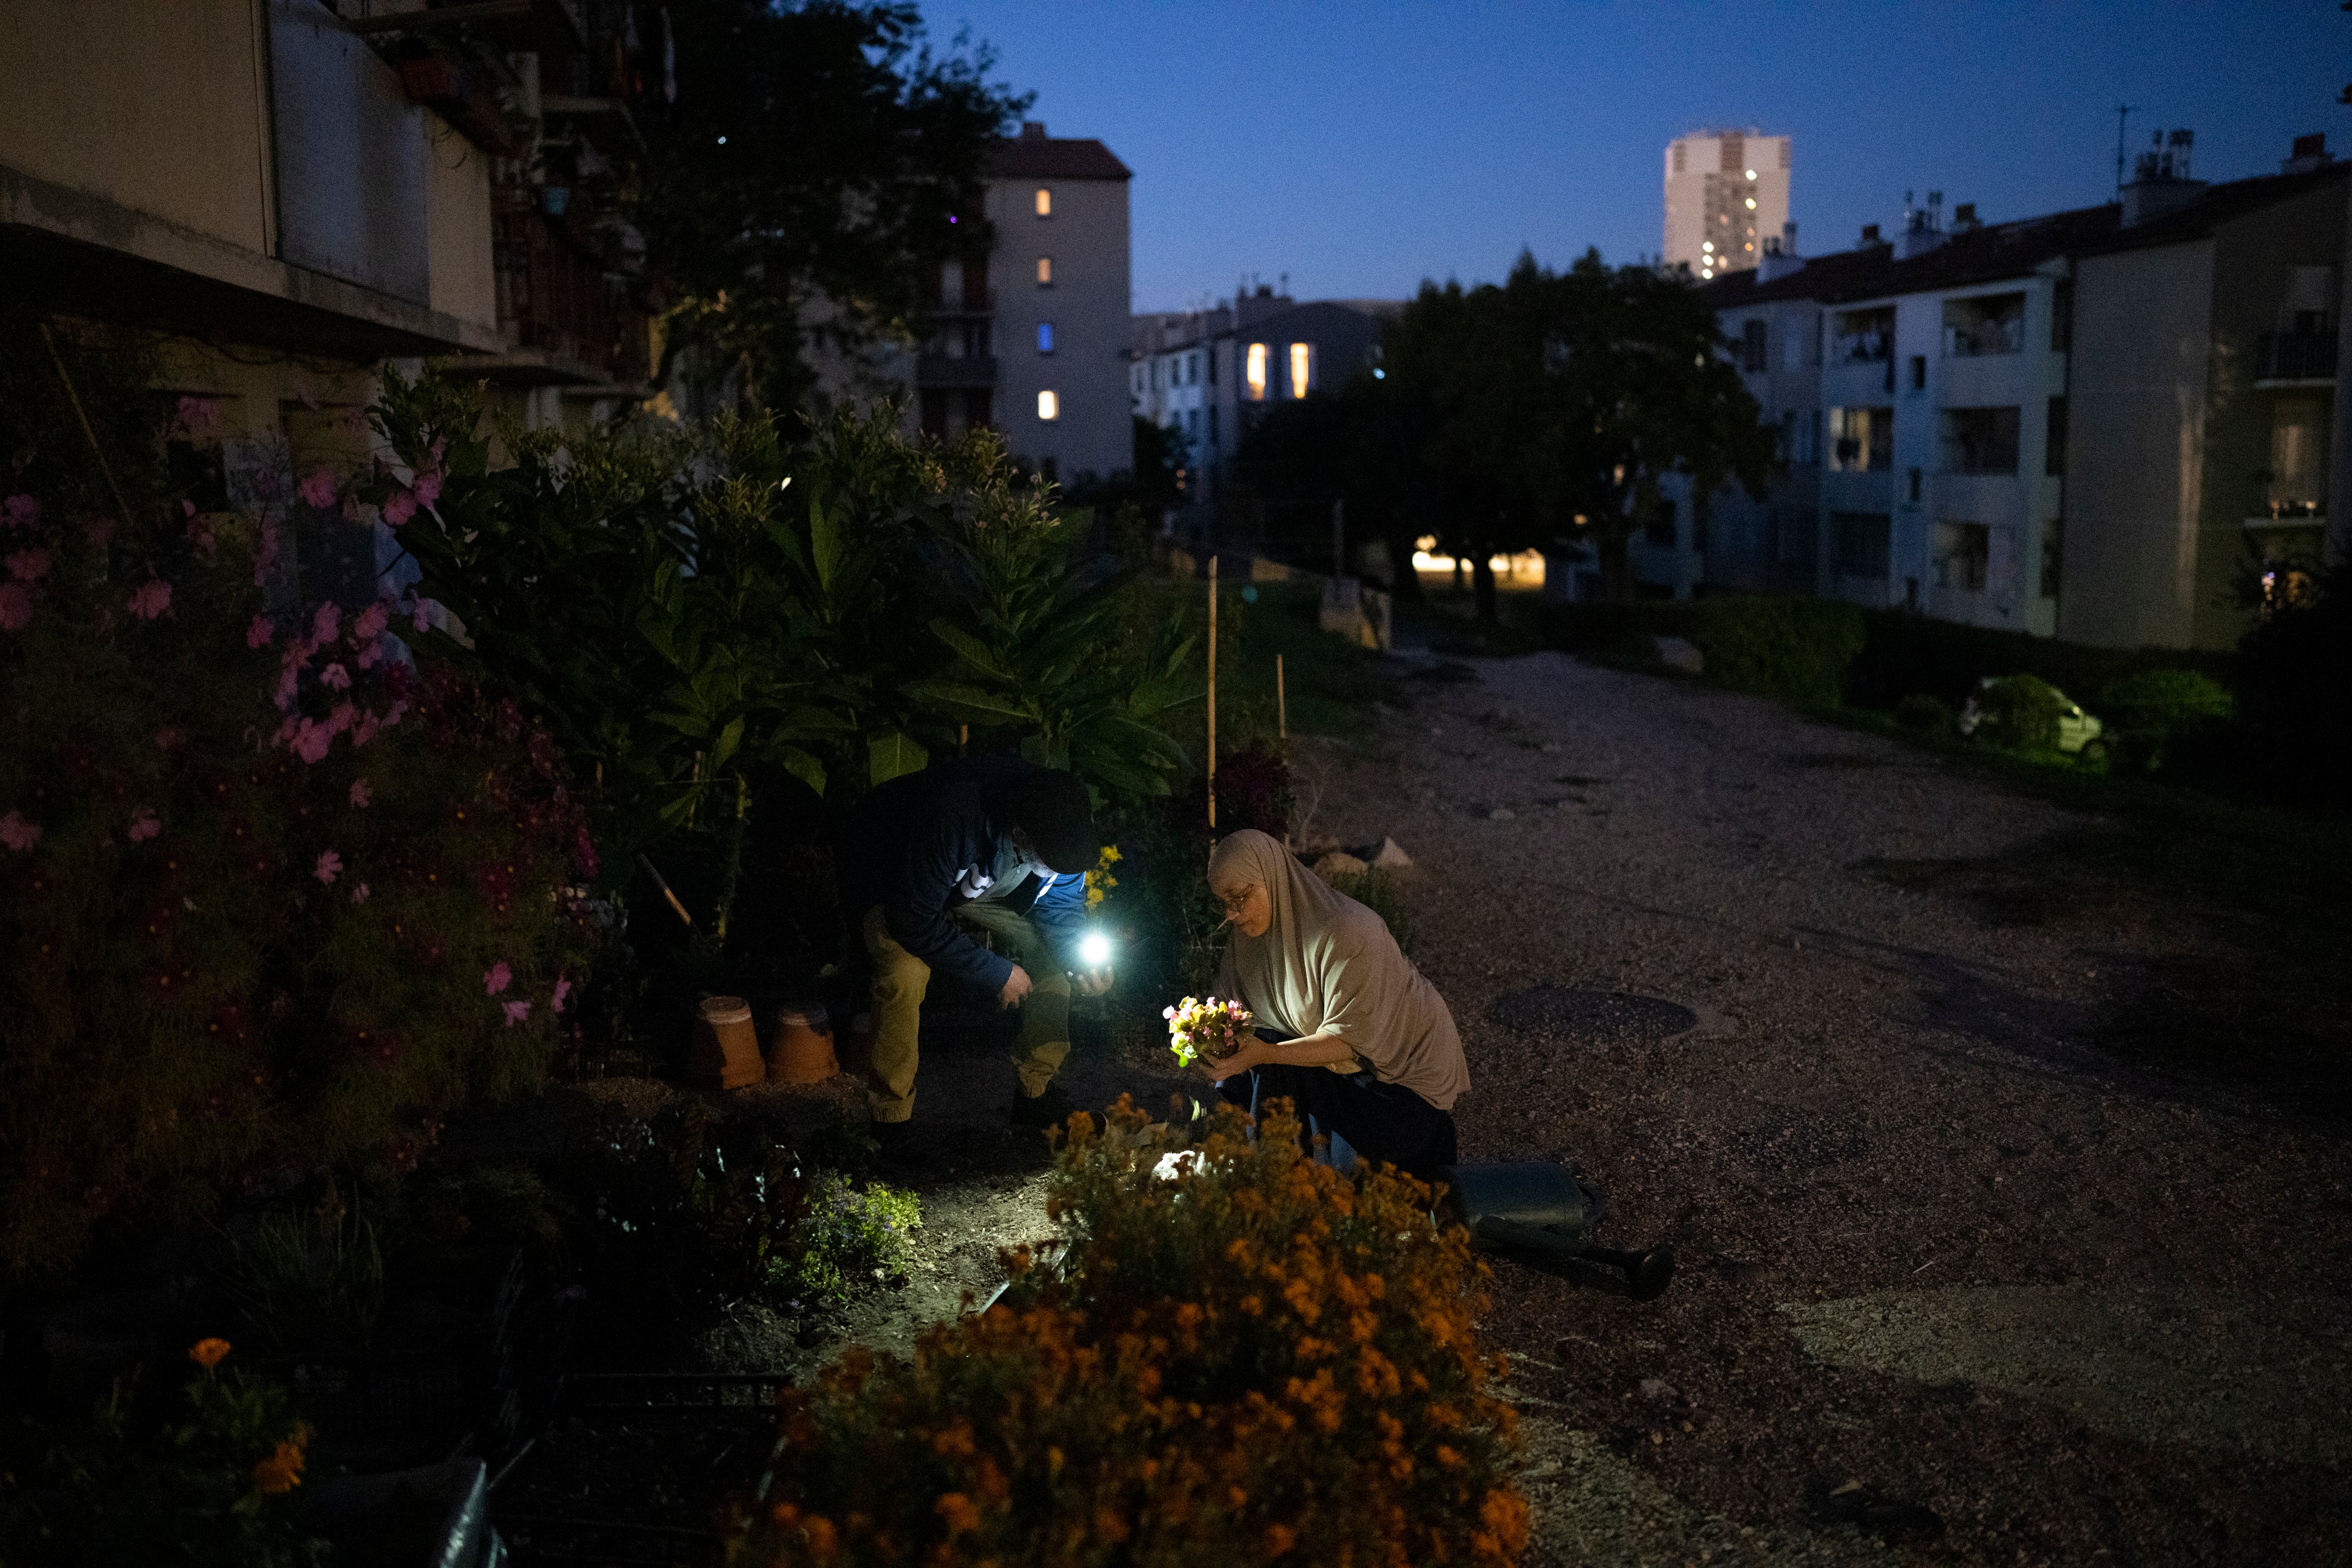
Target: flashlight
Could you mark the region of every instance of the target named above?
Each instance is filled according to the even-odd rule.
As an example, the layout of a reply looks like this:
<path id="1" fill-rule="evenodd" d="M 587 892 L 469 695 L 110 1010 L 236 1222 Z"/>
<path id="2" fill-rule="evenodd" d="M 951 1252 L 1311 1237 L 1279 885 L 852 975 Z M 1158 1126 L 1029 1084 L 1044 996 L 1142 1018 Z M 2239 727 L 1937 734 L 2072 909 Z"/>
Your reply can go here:
<path id="1" fill-rule="evenodd" d="M 1079 941 L 1077 950 L 1081 962 L 1089 970 L 1098 969 L 1108 964 L 1112 952 L 1112 944 L 1107 936 L 1097 931 L 1087 933 Z"/>

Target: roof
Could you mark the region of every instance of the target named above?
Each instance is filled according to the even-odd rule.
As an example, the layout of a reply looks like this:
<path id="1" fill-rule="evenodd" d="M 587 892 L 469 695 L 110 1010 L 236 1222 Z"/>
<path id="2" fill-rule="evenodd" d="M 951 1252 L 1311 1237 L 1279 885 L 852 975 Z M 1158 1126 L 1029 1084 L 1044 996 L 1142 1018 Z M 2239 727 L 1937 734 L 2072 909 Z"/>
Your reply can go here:
<path id="1" fill-rule="evenodd" d="M 1023 179 L 1104 180 L 1130 180 L 1131 172 L 1099 140 L 1055 138 L 1025 133 L 1019 137 L 996 141 L 986 156 L 983 172 L 990 177 Z"/>
<path id="2" fill-rule="evenodd" d="M 2352 163 L 2340 163 L 2293 173 L 2263 176 L 2214 185 L 2173 209 L 2126 229 L 2120 223 L 2121 206 L 2114 203 L 1951 233 L 1934 249 L 1900 261 L 1889 242 L 1811 259 L 1800 270 L 1760 283 L 1755 271 L 1742 271 L 1703 284 L 1699 291 L 1718 310 L 1786 299 L 1839 302 L 1948 289 L 2027 275 L 2049 260 L 2174 244 L 2203 236 L 2221 223 L 2352 175 Z"/>

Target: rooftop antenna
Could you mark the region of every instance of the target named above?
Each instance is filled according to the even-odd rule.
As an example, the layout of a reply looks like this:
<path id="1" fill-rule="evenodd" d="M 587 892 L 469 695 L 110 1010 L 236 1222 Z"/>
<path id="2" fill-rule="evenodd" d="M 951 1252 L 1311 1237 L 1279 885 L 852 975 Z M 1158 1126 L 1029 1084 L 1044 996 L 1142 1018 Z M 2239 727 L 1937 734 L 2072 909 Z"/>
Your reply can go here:
<path id="1" fill-rule="evenodd" d="M 2120 103 L 2117 107 L 2118 120 L 2118 131 L 2116 157 L 2116 193 L 2119 200 L 2125 180 L 2126 159 L 2126 128 L 2128 115 L 2135 106 Z"/>

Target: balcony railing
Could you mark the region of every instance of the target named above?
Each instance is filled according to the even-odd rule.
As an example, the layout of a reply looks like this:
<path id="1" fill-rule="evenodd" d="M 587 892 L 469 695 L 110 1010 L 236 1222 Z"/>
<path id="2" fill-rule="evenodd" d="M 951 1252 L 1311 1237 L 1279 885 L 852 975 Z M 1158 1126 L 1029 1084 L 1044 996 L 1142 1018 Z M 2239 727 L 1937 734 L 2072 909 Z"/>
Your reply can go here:
<path id="1" fill-rule="evenodd" d="M 649 318 L 643 307 L 555 222 L 536 213 L 509 211 L 496 214 L 496 244 L 499 316 L 516 346 L 574 363 L 625 383 L 643 382 L 650 376 Z"/>
<path id="2" fill-rule="evenodd" d="M 919 386 L 935 388 L 985 388 L 993 386 L 997 379 L 997 360 L 992 356 L 956 356 L 924 354 L 918 357 L 916 380 Z"/>
<path id="3" fill-rule="evenodd" d="M 2263 334 L 2258 341 L 2256 380 L 2331 380 L 2336 373 L 2338 343 L 2335 334 L 2299 332 Z"/>

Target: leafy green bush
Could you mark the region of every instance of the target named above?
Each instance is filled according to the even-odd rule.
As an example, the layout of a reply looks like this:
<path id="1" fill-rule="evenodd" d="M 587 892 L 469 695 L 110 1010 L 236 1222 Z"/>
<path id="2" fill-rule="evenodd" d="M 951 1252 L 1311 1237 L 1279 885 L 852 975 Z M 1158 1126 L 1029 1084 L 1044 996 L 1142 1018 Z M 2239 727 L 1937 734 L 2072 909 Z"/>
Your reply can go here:
<path id="1" fill-rule="evenodd" d="M 2195 668 L 2223 681 L 2233 680 L 2231 655 L 2159 648 L 2122 649 L 2093 646 L 2021 632 L 1961 624 L 1900 610 L 1861 611 L 1866 641 L 1846 671 L 1844 699 L 1853 706 L 1890 711 L 1904 695 L 1923 692 L 1958 706 L 1972 695 L 1982 677 L 2031 674 L 2078 696 L 2100 691 L 2126 675 L 2150 668 Z"/>
<path id="2" fill-rule="evenodd" d="M 2110 684 L 2100 693 L 2099 706 L 2120 761 L 2140 771 L 2152 773 L 2163 769 L 2180 746 L 2218 731 L 2233 715 L 2235 701 L 2229 688 L 2199 671 L 2158 668 L 2141 672 Z"/>
<path id="3" fill-rule="evenodd" d="M 1864 646 L 1864 635 L 1861 613 L 1853 607 L 1830 601 L 1757 599 L 1721 601 L 1702 605 L 1686 635 L 1705 656 L 1705 674 L 1710 679 L 1734 689 L 1772 695 L 1809 706 L 1833 706 L 1840 702 L 1843 671 Z"/>
<path id="4" fill-rule="evenodd" d="M 301 1528 L 302 1484 L 310 1432 L 295 1416 L 289 1391 L 278 1384 L 217 1369 L 232 1349 L 223 1339 L 201 1340 L 189 1353 L 200 1369 L 183 1392 L 178 1419 L 150 1427 L 136 1416 L 131 1379 L 119 1381 L 83 1429 L 32 1436 L 46 1448 L 0 1499 L 0 1560 L 26 1568 L 109 1568 L 130 1563 L 174 1563 L 222 1568 L 291 1568 L 327 1562 L 327 1547 Z"/>
<path id="5" fill-rule="evenodd" d="M 773 1274 L 768 1291 L 797 1308 L 844 1304 L 874 1283 L 904 1275 L 913 1257 L 912 1232 L 921 1225 L 919 1204 L 915 1195 L 875 1182 L 861 1190 L 846 1177 L 835 1173 L 819 1180 L 794 1240 L 797 1254 Z"/>
<path id="6" fill-rule="evenodd" d="M 1542 614 L 1548 637 L 1555 647 L 1642 664 L 1651 660 L 1656 636 L 1682 637 L 1705 655 L 1705 677 L 1723 685 L 1814 706 L 1836 705 L 1846 668 L 1864 644 L 1861 612 L 1848 605 L 1826 601 L 1757 598 L 1552 607 Z"/>
<path id="7" fill-rule="evenodd" d="M 1974 698 L 1979 716 L 1971 737 L 1986 744 L 2020 751 L 2054 751 L 2059 747 L 2061 721 L 2070 706 L 2063 695 L 2046 682 L 2028 674 L 2001 678 L 1982 688 Z"/>
<path id="8" fill-rule="evenodd" d="M 1369 867 L 1361 873 L 1340 873 L 1328 879 L 1336 890 L 1370 909 L 1381 918 L 1408 958 L 1413 956 L 1416 933 L 1400 885 L 1388 873 L 1379 867 Z"/>
<path id="9" fill-rule="evenodd" d="M 1922 693 L 1914 693 L 1903 698 L 1894 710 L 1895 724 L 1906 729 L 1930 735 L 1948 735 L 1954 729 L 1956 716 L 1950 705 L 1939 698 Z"/>
<path id="10" fill-rule="evenodd" d="M 1024 1251 L 1007 1257 L 1016 1277 L 1002 1305 L 932 1328 L 908 1362 L 852 1350 L 810 1387 L 786 1393 L 782 1441 L 730 1561 L 767 1564 L 902 1562 L 940 1565 L 1225 1564 L 1247 1562 L 1509 1564 L 1526 1547 L 1529 1510 L 1511 1482 L 1515 1413 L 1488 1391 L 1504 1364 L 1483 1352 L 1475 1332 L 1484 1271 L 1462 1230 L 1432 1223 L 1427 1187 L 1384 1169 L 1353 1181 L 1304 1157 L 1297 1123 L 1278 1103 L 1251 1140 L 1238 1113 L 1222 1106 L 1192 1157 L 1167 1158 L 1183 1144 L 1122 1101 L 1103 1134 L 1077 1117 L 1053 1180 L 1049 1211 L 1070 1235 L 1062 1267 L 1041 1267 Z"/>

